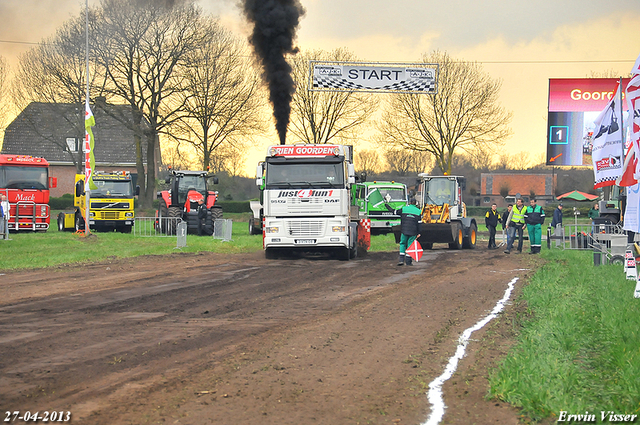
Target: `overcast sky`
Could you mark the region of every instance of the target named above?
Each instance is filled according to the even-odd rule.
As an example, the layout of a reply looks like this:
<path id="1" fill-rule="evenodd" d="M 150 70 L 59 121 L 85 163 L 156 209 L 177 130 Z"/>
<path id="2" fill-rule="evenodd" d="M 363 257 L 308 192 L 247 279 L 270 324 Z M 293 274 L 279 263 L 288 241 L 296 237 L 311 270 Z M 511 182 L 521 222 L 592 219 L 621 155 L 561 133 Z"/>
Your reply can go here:
<path id="1" fill-rule="evenodd" d="M 486 73 L 503 81 L 501 101 L 514 115 L 511 125 L 514 134 L 505 146 L 512 153 L 528 151 L 537 159 L 544 153 L 546 145 L 546 121 L 549 78 L 583 78 L 595 73 L 612 72 L 618 75 L 627 75 L 640 52 L 640 0 L 538 0 L 528 1 L 508 0 L 391 1 L 369 0 L 302 0 L 306 13 L 299 28 L 297 45 L 301 48 L 330 50 L 345 46 L 362 60 L 389 62 L 411 62 L 436 49 L 445 51 L 454 58 L 482 62 Z M 63 21 L 78 14 L 85 4 L 84 0 L 1 0 L 0 8 L 0 54 L 14 64 L 17 55 L 29 48 L 29 44 L 11 43 L 6 41 L 36 42 L 52 34 Z M 204 9 L 221 17 L 223 24 L 245 37 L 248 31 L 235 0 L 199 0 Z M 98 0 L 89 0 L 91 6 Z"/>

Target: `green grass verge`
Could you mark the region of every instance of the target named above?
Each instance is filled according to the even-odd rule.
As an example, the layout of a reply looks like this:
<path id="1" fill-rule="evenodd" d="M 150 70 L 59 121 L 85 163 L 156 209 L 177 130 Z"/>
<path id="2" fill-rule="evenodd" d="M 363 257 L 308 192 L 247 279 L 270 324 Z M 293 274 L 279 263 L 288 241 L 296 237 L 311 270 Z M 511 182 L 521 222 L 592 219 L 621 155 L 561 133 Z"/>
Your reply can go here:
<path id="1" fill-rule="evenodd" d="M 535 421 L 556 417 L 563 411 L 573 414 L 595 413 L 600 424 L 600 412 L 612 410 L 618 413 L 638 414 L 640 410 L 640 300 L 632 298 L 636 282 L 627 280 L 620 266 L 593 267 L 593 253 L 586 251 L 543 250 L 543 257 L 547 260 L 546 264 L 534 274 L 529 285 L 523 289 L 522 297 L 529 309 L 516 345 L 490 378 L 490 396 L 498 398 L 522 409 L 522 413 Z"/>

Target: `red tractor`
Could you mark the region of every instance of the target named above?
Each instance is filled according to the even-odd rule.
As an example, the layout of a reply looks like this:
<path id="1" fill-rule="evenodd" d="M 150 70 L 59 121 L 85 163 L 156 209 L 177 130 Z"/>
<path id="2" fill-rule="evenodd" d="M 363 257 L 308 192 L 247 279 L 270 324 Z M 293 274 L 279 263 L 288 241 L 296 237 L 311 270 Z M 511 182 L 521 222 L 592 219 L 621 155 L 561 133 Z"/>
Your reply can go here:
<path id="1" fill-rule="evenodd" d="M 198 218 L 197 209 L 199 200 L 203 199 L 208 211 L 205 230 L 207 234 L 213 234 L 213 222 L 217 219 L 222 219 L 223 213 L 221 207 L 216 204 L 218 191 L 208 191 L 208 180 L 212 180 L 213 184 L 218 184 L 218 179 L 205 171 L 182 171 L 170 170 L 171 176 L 166 179 L 166 183 L 170 185 L 170 189 L 158 192 L 159 208 L 156 212 L 156 226 L 162 233 L 176 234 L 176 225 L 179 218 L 187 223 L 187 229 L 188 233 L 198 234 Z"/>

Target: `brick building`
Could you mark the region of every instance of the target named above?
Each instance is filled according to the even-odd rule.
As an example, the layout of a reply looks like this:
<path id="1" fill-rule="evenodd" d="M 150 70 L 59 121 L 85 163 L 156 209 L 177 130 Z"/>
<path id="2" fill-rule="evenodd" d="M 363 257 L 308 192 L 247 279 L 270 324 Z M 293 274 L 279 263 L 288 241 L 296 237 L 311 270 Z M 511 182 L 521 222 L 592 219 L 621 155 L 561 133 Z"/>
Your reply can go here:
<path id="1" fill-rule="evenodd" d="M 50 191 L 51 196 L 58 197 L 66 193 L 73 193 L 75 173 L 84 173 L 84 154 L 82 150 L 82 142 L 84 138 L 84 104 L 69 104 L 32 102 L 13 120 L 6 129 L 1 153 L 6 154 L 31 155 L 44 158 L 50 163 L 49 176 L 57 178 L 57 187 Z M 123 120 L 130 115 L 130 108 L 125 105 L 107 105 L 102 108 L 92 108 L 96 124 L 92 129 L 95 141 L 94 148 L 95 168 L 99 171 L 130 171 L 136 178 L 136 152 L 133 131 L 123 124 Z M 143 160 L 146 165 L 146 156 L 143 151 Z"/>
<path id="2" fill-rule="evenodd" d="M 539 174 L 529 173 L 505 173 L 481 173 L 480 206 L 489 206 L 495 202 L 499 208 L 503 208 L 509 203 L 514 203 L 517 194 L 521 195 L 527 205 L 531 192 L 535 194 L 538 204 L 543 206 L 549 203 L 555 202 L 554 190 L 555 190 L 557 179 L 555 175 L 550 173 Z M 507 198 L 503 197 L 503 193 L 508 193 Z"/>

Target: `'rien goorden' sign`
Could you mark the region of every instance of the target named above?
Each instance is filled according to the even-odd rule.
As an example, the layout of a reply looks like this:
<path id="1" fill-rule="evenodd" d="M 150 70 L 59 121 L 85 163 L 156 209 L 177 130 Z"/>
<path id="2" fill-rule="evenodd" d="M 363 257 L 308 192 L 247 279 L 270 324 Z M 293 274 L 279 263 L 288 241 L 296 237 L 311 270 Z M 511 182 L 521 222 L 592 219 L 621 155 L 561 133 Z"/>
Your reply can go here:
<path id="1" fill-rule="evenodd" d="M 314 91 L 361 91 L 384 92 L 425 93 L 432 94 L 437 93 L 437 84 L 438 64 L 380 64 L 310 61 L 312 69 L 309 90 Z"/>
<path id="2" fill-rule="evenodd" d="M 547 136 L 547 165 L 568 166 L 592 166 L 591 150 L 594 133 L 594 121 L 598 115 L 607 105 L 614 93 L 619 79 L 613 78 L 590 78 L 586 79 L 549 79 L 549 86 L 548 131 Z M 622 87 L 626 87 L 629 79 L 623 79 Z M 622 105 L 626 110 L 626 101 Z"/>

